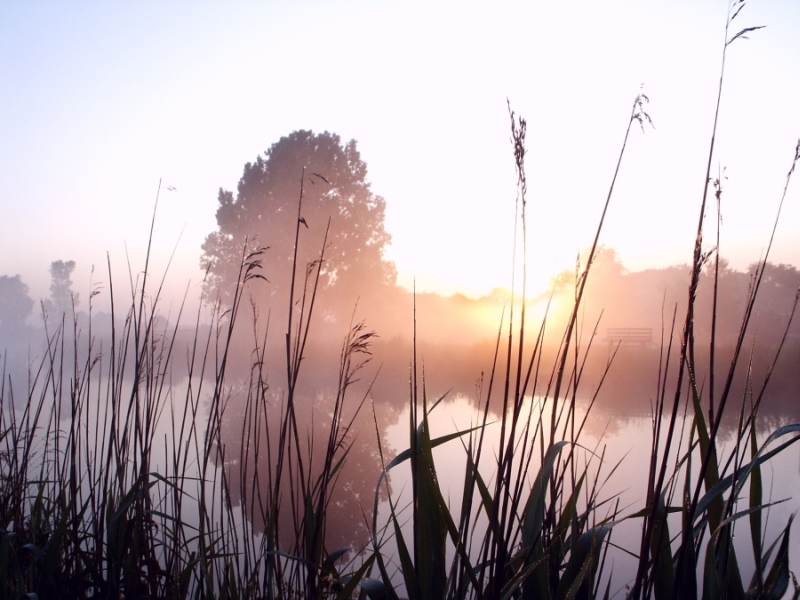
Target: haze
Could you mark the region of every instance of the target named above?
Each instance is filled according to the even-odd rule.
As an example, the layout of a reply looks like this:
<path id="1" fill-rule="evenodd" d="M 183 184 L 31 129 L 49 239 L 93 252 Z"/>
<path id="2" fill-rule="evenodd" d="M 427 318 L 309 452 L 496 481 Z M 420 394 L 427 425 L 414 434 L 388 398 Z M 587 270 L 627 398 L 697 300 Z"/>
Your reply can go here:
<path id="1" fill-rule="evenodd" d="M 182 295 L 186 281 L 200 282 L 200 245 L 213 228 L 217 188 L 234 189 L 243 165 L 294 129 L 328 130 L 358 141 L 374 191 L 386 198 L 386 228 L 392 239 L 385 256 L 396 264 L 399 284 L 421 290 L 479 296 L 509 284 L 514 185 L 505 98 L 528 119 L 532 288 L 543 290 L 554 273 L 570 268 L 596 224 L 632 96 L 644 85 L 656 128 L 633 138 L 603 239 L 632 270 L 687 262 L 691 251 L 716 82 L 725 2 L 647 2 L 477 3 L 234 3 L 139 3 L 110 9 L 99 4 L 5 3 L 0 9 L 0 145 L 2 204 L 0 273 L 21 274 L 35 298 L 47 296 L 49 262 L 63 258 L 78 262 L 73 278 L 81 291 L 88 290 L 91 264 L 104 269 L 106 250 L 125 281 L 125 243 L 140 268 L 158 179 L 176 190 L 162 195 L 157 224 L 156 265 L 163 266 L 179 237 L 169 294 Z M 736 269 L 760 257 L 800 123 L 800 81 L 795 73 L 800 60 L 800 6 L 792 1 L 754 2 L 748 9 L 748 23 L 768 26 L 731 50 L 714 170 L 727 166 L 722 251 Z M 788 201 L 773 254 L 775 262 L 800 263 L 800 202 Z"/>
<path id="2" fill-rule="evenodd" d="M 789 530 L 797 513 L 800 368 L 800 2 L 735 0 L 608 2 L 352 2 L 5 2 L 0 8 L 0 543 L 0 597 L 441 598 L 559 597 L 698 598 L 783 598 L 800 570 L 800 538 Z"/>

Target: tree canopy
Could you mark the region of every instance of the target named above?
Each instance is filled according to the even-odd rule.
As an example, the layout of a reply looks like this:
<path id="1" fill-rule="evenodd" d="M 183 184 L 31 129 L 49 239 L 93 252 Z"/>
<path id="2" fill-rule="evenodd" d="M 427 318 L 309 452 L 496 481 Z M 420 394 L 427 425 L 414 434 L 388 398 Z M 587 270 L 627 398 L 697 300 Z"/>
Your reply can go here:
<path id="1" fill-rule="evenodd" d="M 73 283 L 71 277 L 76 265 L 75 261 L 71 260 L 56 260 L 51 263 L 49 269 L 51 277 L 50 292 L 50 297 L 51 305 L 49 306 L 58 316 L 65 313 L 69 314 L 75 306 L 79 305 L 79 299 L 77 294 L 73 292 L 72 287 Z"/>
<path id="2" fill-rule="evenodd" d="M 331 302 L 336 298 L 351 302 L 368 287 L 382 287 L 394 283 L 395 273 L 394 266 L 383 258 L 383 250 L 391 238 L 384 228 L 385 200 L 371 191 L 367 176 L 367 166 L 361 158 L 354 139 L 344 144 L 338 135 L 327 132 L 317 134 L 307 130 L 300 130 L 283 137 L 254 161 L 246 163 L 235 193 L 220 188 L 218 196 L 217 229 L 208 236 L 203 246 L 202 267 L 208 271 L 206 295 L 228 301 L 236 282 L 246 239 L 249 250 L 259 246 L 268 248 L 263 256 L 263 271 L 268 281 L 265 293 L 272 296 L 287 293 L 291 272 L 301 184 L 303 179 L 300 244 L 298 250 L 297 275 L 300 286 L 309 265 L 319 258 L 327 225 L 331 221 L 319 283 Z"/>
<path id="3" fill-rule="evenodd" d="M 28 288 L 22 280 L 19 275 L 12 276 L 2 275 L 0 279 L 0 333 L 10 335 L 24 328 L 25 321 L 32 311 L 33 303 L 28 293 Z M 12 340 L 4 340 L 6 344 Z"/>

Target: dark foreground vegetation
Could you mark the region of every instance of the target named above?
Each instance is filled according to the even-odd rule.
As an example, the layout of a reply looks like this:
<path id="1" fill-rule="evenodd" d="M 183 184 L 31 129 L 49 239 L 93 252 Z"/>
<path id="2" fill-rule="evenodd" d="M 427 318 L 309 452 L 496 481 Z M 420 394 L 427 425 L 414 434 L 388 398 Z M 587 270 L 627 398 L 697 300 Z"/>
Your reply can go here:
<path id="1" fill-rule="evenodd" d="M 25 386 L 14 385 L 4 371 L 0 395 L 0 591 L 1 597 L 394 598 L 606 598 L 623 583 L 630 598 L 779 598 L 799 591 L 789 570 L 790 518 L 776 539 L 765 539 L 764 516 L 769 507 L 762 483 L 762 465 L 800 439 L 800 425 L 785 425 L 759 440 L 758 415 L 788 333 L 774 343 L 763 379 L 752 380 L 744 345 L 770 253 L 757 264 L 729 360 L 721 369 L 715 357 L 719 291 L 719 217 L 711 250 L 704 245 L 706 215 L 722 193 L 721 182 L 710 179 L 719 102 L 715 111 L 685 306 L 665 317 L 659 359 L 652 367 L 655 381 L 649 471 L 641 476 L 645 505 L 627 508 L 602 485 L 619 465 L 605 463 L 603 448 L 586 448 L 582 441 L 588 413 L 577 410 L 578 397 L 594 398 L 606 375 L 586 386 L 583 369 L 596 337 L 578 336 L 579 314 L 629 136 L 649 124 L 646 96 L 635 98 L 595 236 L 574 285 L 574 301 L 555 357 L 543 359 L 542 344 L 547 318 L 531 334 L 524 303 L 509 306 L 479 388 L 483 418 L 470 429 L 432 438 L 428 419 L 442 398 L 429 396 L 425 373 L 413 345 L 407 391 L 409 447 L 393 456 L 386 455 L 373 409 L 370 362 L 374 332 L 354 317 L 342 342 L 334 389 L 320 435 L 308 434 L 303 391 L 305 361 L 327 252 L 327 229 L 320 246 L 310 250 L 304 240 L 303 184 L 291 223 L 294 254 L 280 326 L 248 303 L 247 290 L 263 276 L 264 250 L 244 245 L 224 303 L 207 306 L 191 317 L 196 332 L 185 353 L 175 345 L 178 328 L 158 319 L 161 282 L 151 280 L 147 264 L 125 295 L 109 282 L 113 329 L 108 347 L 94 341 L 90 309 L 85 332 L 68 317 L 47 327 L 45 357 L 30 366 Z M 380 474 L 360 514 L 347 513 L 348 527 L 364 529 L 366 542 L 358 547 L 331 546 L 329 529 L 342 520 L 334 493 L 347 486 L 356 423 L 373 423 Z M 640 544 L 623 550 L 637 559 L 636 577 L 630 582 L 614 582 L 608 563 L 616 526 L 624 520 L 640 524 Z M 462 446 L 464 477 L 460 503 L 449 503 L 438 481 L 433 449 L 446 443 Z M 519 254 L 525 256 L 528 202 L 525 169 L 525 121 L 510 113 L 518 182 Z M 704 268 L 713 272 L 711 327 L 701 339 L 695 330 L 695 300 Z M 252 349 L 244 378 L 229 379 L 237 325 L 245 322 Z M 282 328 L 280 382 L 267 361 L 268 330 Z M 392 469 L 410 469 L 412 485 L 406 501 L 388 486 Z M 750 538 L 754 572 L 746 579 L 733 532 Z M 733 450 L 723 455 L 718 442 L 723 420 L 735 423 Z M 523 257 L 512 292 L 526 296 L 526 265 Z M 793 153 L 775 225 L 800 153 L 800 143 Z M 724 48 L 749 30 L 729 30 Z M 172 376 L 175 362 L 189 375 L 178 382 Z M 726 30 L 744 4 L 733 1 Z M 487 428 L 499 429 L 499 443 L 487 442 Z M 236 423 L 238 444 L 222 436 Z M 796 299 L 783 329 L 789 333 L 797 304 Z M 211 327 L 202 326 L 202 310 L 210 311 Z M 316 255 L 305 263 L 296 250 Z M 733 387 L 743 371 L 746 385 Z"/>

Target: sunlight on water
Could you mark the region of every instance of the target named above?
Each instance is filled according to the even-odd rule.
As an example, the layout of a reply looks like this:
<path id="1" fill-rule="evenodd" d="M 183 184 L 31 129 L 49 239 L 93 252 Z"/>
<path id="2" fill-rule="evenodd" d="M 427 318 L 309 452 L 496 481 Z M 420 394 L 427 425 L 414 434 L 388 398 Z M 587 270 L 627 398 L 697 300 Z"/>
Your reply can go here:
<path id="1" fill-rule="evenodd" d="M 595 407 L 586 422 L 580 453 L 594 462 L 603 453 L 603 467 L 599 474 L 603 492 L 600 496 L 614 502 L 618 499 L 622 516 L 632 513 L 644 507 L 644 491 L 652 446 L 651 422 L 648 416 L 607 412 Z M 786 501 L 770 508 L 765 518 L 767 546 L 779 535 L 790 515 L 800 510 L 800 498 L 796 496 L 797 482 L 800 478 L 800 456 L 798 447 L 793 447 L 769 461 L 762 467 L 766 502 Z M 609 567 L 613 575 L 612 592 L 622 592 L 635 576 L 636 562 L 629 552 L 637 553 L 641 534 L 639 518 L 620 522 L 614 527 Z M 465 450 L 460 442 L 454 441 L 434 449 L 437 474 L 445 499 L 457 514 L 464 486 Z M 481 421 L 482 413 L 468 398 L 461 396 L 441 403 L 430 415 L 432 438 L 473 427 Z M 391 472 L 390 479 L 394 503 L 408 515 L 408 506 L 411 484 L 409 467 L 402 465 Z M 749 526 L 743 518 L 734 533 L 738 553 L 742 558 L 742 576 L 748 582 L 753 572 L 753 565 Z M 400 452 L 409 446 L 408 429 L 408 408 L 387 429 L 387 437 L 393 451 Z M 486 427 L 486 444 L 493 450 L 484 455 L 479 469 L 488 475 L 496 469 L 495 460 L 500 431 L 497 419 L 489 419 L 496 422 Z M 732 449 L 733 433 L 723 427 L 720 432 L 719 457 L 727 457 Z M 793 571 L 800 569 L 800 541 L 795 535 L 790 542 L 790 566 Z M 775 428 L 785 423 L 786 419 L 775 417 L 760 424 L 759 439 L 763 440 Z M 529 466 L 527 479 L 531 485 L 538 469 L 538 462 Z M 679 531 L 679 518 L 673 514 L 670 519 L 672 532 Z M 541 408 L 538 402 L 529 403 L 535 421 Z M 388 518 L 388 505 L 383 503 L 379 520 Z M 403 527 L 409 540 L 414 537 L 409 525 Z M 586 414 L 584 405 L 578 408 L 579 420 Z M 550 410 L 546 409 L 542 414 L 549 420 Z M 484 518 L 478 522 L 485 528 L 486 523 Z"/>

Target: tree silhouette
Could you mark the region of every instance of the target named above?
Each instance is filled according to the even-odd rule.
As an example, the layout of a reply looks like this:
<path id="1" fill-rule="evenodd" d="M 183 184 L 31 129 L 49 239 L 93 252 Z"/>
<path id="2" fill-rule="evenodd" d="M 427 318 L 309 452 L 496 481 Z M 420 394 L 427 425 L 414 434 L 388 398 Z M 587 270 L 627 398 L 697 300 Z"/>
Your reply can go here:
<path id="1" fill-rule="evenodd" d="M 71 313 L 73 307 L 79 304 L 79 296 L 73 292 L 72 287 L 73 283 L 71 277 L 76 265 L 75 261 L 71 260 L 66 261 L 60 260 L 56 260 L 51 263 L 49 270 L 51 276 L 50 295 L 51 307 L 55 312 L 57 316 L 66 313 Z"/>
<path id="2" fill-rule="evenodd" d="M 371 191 L 367 178 L 367 166 L 361 158 L 354 140 L 342 145 L 338 135 L 300 130 L 283 137 L 254 162 L 246 164 L 235 194 L 220 188 L 218 198 L 217 229 L 208 236 L 203 246 L 202 266 L 209 274 L 205 291 L 208 296 L 228 301 L 235 285 L 246 239 L 249 247 L 268 247 L 263 260 L 264 273 L 268 281 L 265 294 L 285 299 L 290 279 L 296 229 L 298 225 L 298 201 L 302 182 L 303 194 L 297 267 L 298 285 L 302 286 L 304 277 L 319 256 L 328 222 L 330 226 L 320 278 L 321 291 L 326 295 L 327 305 L 352 306 L 353 301 L 366 287 L 391 285 L 396 277 L 393 265 L 383 259 L 383 251 L 390 238 L 384 227 L 385 200 Z"/>
<path id="3" fill-rule="evenodd" d="M 21 279 L 19 275 L 11 276 L 2 275 L 0 279 L 0 333 L 4 338 L 4 343 L 10 343 L 10 337 L 14 334 L 21 332 L 25 326 L 25 321 L 32 311 L 33 303 L 28 294 L 28 288 Z"/>

